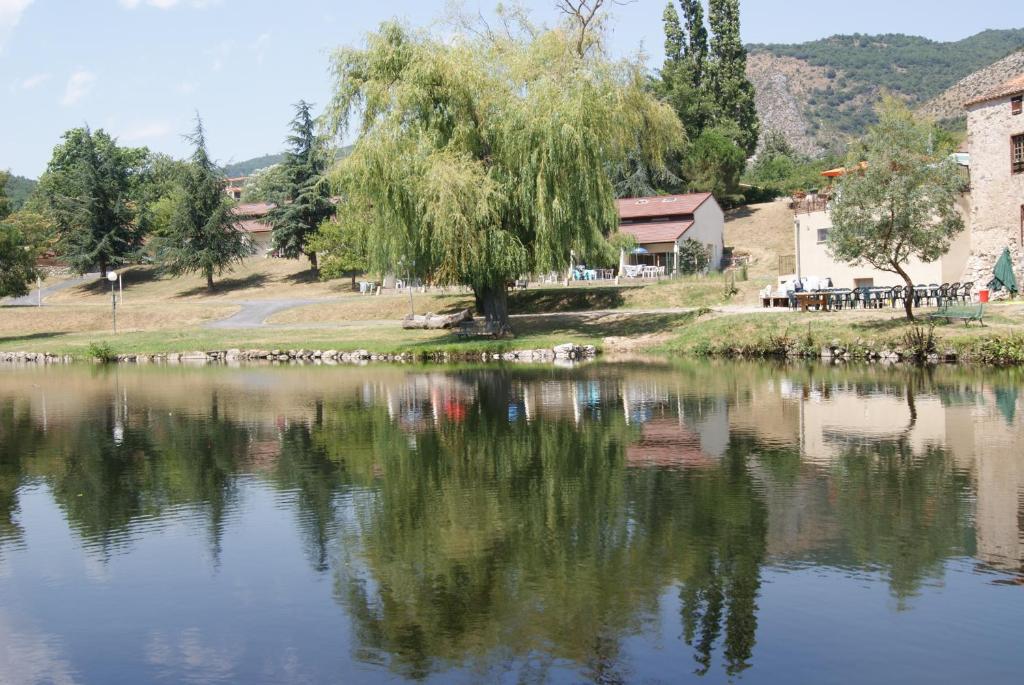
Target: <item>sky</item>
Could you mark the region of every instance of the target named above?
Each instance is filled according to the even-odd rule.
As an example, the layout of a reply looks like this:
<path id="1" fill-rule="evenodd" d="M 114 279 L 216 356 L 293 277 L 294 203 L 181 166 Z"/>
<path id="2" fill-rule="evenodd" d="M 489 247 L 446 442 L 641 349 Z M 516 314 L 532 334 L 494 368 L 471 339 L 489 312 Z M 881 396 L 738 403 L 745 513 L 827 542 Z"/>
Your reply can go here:
<path id="1" fill-rule="evenodd" d="M 429 26 L 445 13 L 447 0 L 0 0 L 0 169 L 35 178 L 45 169 L 53 147 L 65 130 L 86 124 L 108 130 L 126 145 L 142 145 L 180 157 L 189 153 L 182 135 L 190 130 L 196 111 L 202 115 L 212 155 L 224 164 L 282 150 L 293 103 L 303 99 L 323 106 L 331 91 L 328 56 L 337 47 L 357 44 L 382 21 L 396 17 L 415 26 Z M 949 12 L 935 11 L 950 0 L 867 0 L 827 2 L 820 0 L 741 0 L 741 31 L 745 42 L 801 42 L 840 33 L 908 33 L 945 41 L 961 39 L 987 28 L 1024 27 L 1024 3 L 1020 0 L 975 0 L 956 3 L 955 22 Z M 610 43 L 614 54 L 629 55 L 642 50 L 652 66 L 661 62 L 663 36 L 660 16 L 667 0 L 635 0 L 612 8 Z M 555 21 L 554 0 L 523 0 L 537 21 Z M 465 0 L 467 8 L 489 10 L 498 0 Z"/>

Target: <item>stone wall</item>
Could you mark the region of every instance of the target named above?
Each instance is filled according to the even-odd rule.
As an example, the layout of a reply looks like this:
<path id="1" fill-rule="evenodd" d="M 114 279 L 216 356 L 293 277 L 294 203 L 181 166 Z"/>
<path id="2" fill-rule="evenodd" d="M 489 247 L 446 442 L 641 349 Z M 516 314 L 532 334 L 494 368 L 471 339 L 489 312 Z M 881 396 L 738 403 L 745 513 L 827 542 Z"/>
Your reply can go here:
<path id="1" fill-rule="evenodd" d="M 1024 254 L 1021 249 L 1021 209 L 1024 204 L 1024 174 L 1011 174 L 1011 159 L 1010 140 L 1013 135 L 1024 134 L 1024 115 L 1012 115 L 1009 96 L 968 107 L 968 142 L 971 158 L 971 208 L 969 226 L 971 238 L 971 251 L 961 280 L 974 282 L 982 288 L 991 280 L 994 265 L 1004 248 L 1010 247 L 1019 283 L 1022 279 Z"/>

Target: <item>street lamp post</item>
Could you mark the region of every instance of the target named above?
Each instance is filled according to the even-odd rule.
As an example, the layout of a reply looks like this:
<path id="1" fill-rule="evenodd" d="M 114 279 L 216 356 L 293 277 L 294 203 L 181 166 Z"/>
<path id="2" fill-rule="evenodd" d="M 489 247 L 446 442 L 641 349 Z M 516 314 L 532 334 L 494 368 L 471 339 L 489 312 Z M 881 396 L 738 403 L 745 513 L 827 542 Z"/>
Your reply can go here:
<path id="1" fill-rule="evenodd" d="M 116 336 L 117 333 L 116 311 L 117 305 L 117 296 L 115 286 L 118 281 L 118 274 L 112 270 L 107 273 L 107 280 L 111 283 L 112 303 L 112 309 L 113 331 Z"/>

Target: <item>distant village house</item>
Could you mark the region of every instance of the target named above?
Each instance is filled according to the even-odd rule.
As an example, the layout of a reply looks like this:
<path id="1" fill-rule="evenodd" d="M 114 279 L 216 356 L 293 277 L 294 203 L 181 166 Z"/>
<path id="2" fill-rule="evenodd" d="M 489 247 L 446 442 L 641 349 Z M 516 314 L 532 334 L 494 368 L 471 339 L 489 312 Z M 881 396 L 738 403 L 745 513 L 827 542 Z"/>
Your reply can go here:
<path id="1" fill-rule="evenodd" d="M 665 275 L 672 275 L 679 270 L 679 250 L 685 240 L 692 239 L 704 246 L 710 257 L 709 263 L 712 269 L 720 269 L 724 248 L 724 213 L 711 193 L 692 194 L 620 199 L 618 205 L 620 220 L 620 232 L 633 236 L 639 245 L 630 258 L 630 263 L 663 268 Z"/>

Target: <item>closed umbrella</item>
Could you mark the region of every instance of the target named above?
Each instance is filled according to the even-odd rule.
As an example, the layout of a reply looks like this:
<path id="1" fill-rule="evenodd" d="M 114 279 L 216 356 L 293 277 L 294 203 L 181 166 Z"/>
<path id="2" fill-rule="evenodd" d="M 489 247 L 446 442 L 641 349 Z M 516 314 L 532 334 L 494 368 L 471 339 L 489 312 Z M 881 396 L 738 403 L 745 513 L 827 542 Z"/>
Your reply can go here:
<path id="1" fill-rule="evenodd" d="M 993 290 L 1004 288 L 1014 294 L 1018 293 L 1018 287 L 1016 278 L 1014 273 L 1011 254 L 1008 248 L 1005 248 L 995 266 L 993 280 L 989 282 L 988 287 Z"/>

